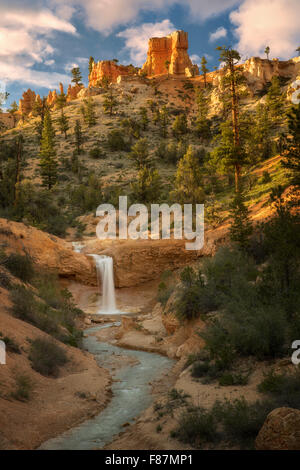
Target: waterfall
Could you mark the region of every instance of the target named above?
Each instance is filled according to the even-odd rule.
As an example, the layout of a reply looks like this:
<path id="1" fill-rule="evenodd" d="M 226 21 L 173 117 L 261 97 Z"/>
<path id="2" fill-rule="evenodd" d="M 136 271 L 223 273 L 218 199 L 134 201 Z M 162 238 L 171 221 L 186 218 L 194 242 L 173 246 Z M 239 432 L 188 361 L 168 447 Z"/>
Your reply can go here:
<path id="1" fill-rule="evenodd" d="M 96 266 L 98 279 L 99 284 L 102 283 L 102 306 L 98 313 L 101 314 L 110 314 L 121 313 L 116 309 L 115 292 L 114 280 L 113 265 L 113 258 L 107 256 L 101 255 L 92 254 L 88 255 L 94 258 Z"/>

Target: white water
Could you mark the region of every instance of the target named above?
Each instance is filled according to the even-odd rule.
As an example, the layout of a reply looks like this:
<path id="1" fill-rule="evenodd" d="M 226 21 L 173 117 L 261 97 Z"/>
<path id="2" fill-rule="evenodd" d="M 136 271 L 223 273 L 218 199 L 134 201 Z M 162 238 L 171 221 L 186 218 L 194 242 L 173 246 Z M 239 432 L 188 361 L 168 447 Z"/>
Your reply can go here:
<path id="1" fill-rule="evenodd" d="M 115 291 L 114 281 L 113 262 L 113 258 L 106 256 L 102 255 L 90 254 L 89 256 L 93 257 L 95 261 L 97 271 L 98 283 L 102 285 L 102 305 L 100 309 L 97 313 L 100 314 L 111 314 L 122 313 L 116 308 Z"/>

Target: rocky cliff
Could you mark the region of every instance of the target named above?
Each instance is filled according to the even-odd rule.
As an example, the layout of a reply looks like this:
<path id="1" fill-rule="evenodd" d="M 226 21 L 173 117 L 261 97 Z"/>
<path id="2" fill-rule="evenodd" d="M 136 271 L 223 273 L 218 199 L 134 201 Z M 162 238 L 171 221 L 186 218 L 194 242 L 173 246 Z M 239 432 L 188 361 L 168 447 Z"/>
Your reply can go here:
<path id="1" fill-rule="evenodd" d="M 188 77 L 192 77 L 199 74 L 198 66 L 192 64 L 192 62 L 188 54 L 188 33 L 183 31 L 174 31 L 171 35 L 160 38 L 149 38 L 149 47 L 146 62 L 142 68 L 141 73 L 145 73 L 149 76 L 153 76 L 167 73 L 167 70 L 170 75 L 184 75 Z"/>
<path id="2" fill-rule="evenodd" d="M 99 86 L 99 82 L 104 78 L 108 78 L 111 83 L 116 83 L 119 76 L 123 76 L 132 75 L 135 71 L 134 66 L 129 66 L 119 65 L 113 60 L 109 61 L 104 61 L 94 62 L 92 70 L 89 76 L 89 87 Z"/>

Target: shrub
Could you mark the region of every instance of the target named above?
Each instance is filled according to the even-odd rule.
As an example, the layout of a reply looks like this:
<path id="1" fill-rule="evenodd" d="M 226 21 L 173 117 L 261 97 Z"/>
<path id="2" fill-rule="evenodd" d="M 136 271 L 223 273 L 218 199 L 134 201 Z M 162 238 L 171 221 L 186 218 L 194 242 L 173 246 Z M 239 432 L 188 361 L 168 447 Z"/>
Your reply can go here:
<path id="1" fill-rule="evenodd" d="M 59 369 L 62 366 L 68 361 L 65 351 L 59 346 L 55 343 L 50 340 L 42 338 L 38 338 L 32 342 L 30 350 L 29 358 L 32 364 L 32 368 L 36 371 L 42 375 L 48 376 L 52 376 L 56 377 L 58 375 Z"/>
<path id="2" fill-rule="evenodd" d="M 19 346 L 15 341 L 15 340 L 9 337 L 1 335 L 3 334 L 1 332 L 0 334 L 0 340 L 1 338 L 4 342 L 6 346 L 6 350 L 9 352 L 11 352 L 17 354 L 21 354 L 21 352 Z"/>
<path id="3" fill-rule="evenodd" d="M 128 146 L 123 137 L 123 134 L 118 130 L 113 130 L 108 133 L 107 138 L 107 142 L 108 146 L 111 151 L 124 151 L 128 149 Z"/>
<path id="4" fill-rule="evenodd" d="M 173 436 L 175 436 L 181 441 L 188 444 L 191 444 L 196 447 L 200 446 L 204 442 L 212 442 L 217 440 L 218 438 L 216 431 L 216 422 L 214 416 L 208 411 L 200 407 L 198 408 L 194 408 L 190 411 L 186 411 L 182 413 L 180 417 L 178 426 L 173 433 Z"/>
<path id="5" fill-rule="evenodd" d="M 264 378 L 258 386 L 258 390 L 262 393 L 270 394 L 276 402 L 278 407 L 285 406 L 300 409 L 300 371 L 298 370 L 293 374 L 277 374 L 272 370 L 266 374 L 265 374 Z"/>
<path id="6" fill-rule="evenodd" d="M 17 253 L 13 253 L 8 256 L 5 262 L 5 266 L 12 274 L 20 279 L 25 282 L 30 282 L 34 275 L 34 271 L 33 264 L 31 258 L 27 255 L 22 255 Z"/>
<path id="7" fill-rule="evenodd" d="M 33 385 L 29 377 L 28 377 L 24 375 L 18 375 L 15 380 L 16 380 L 16 391 L 11 394 L 14 399 L 21 401 L 27 401 L 30 399 L 32 390 L 33 389 Z"/>
<path id="8" fill-rule="evenodd" d="M 99 146 L 94 146 L 89 152 L 89 157 L 95 159 L 105 159 L 106 157 L 106 156 L 103 152 Z"/>

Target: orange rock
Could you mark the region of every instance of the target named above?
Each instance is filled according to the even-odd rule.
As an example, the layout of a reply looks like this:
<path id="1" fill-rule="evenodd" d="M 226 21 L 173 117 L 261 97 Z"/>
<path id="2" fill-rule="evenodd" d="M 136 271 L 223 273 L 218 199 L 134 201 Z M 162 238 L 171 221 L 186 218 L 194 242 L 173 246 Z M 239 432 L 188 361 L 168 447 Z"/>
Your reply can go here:
<path id="1" fill-rule="evenodd" d="M 112 83 L 116 83 L 119 76 L 124 76 L 131 75 L 134 71 L 133 67 L 131 66 L 118 65 L 115 61 L 100 61 L 97 63 L 94 62 L 92 71 L 89 77 L 89 87 L 93 87 L 98 86 L 101 81 L 104 77 L 108 78 Z"/>
<path id="2" fill-rule="evenodd" d="M 267 417 L 255 441 L 255 446 L 257 450 L 300 450 L 300 411 L 292 408 L 282 407 L 273 410 Z"/>
<path id="3" fill-rule="evenodd" d="M 56 90 L 52 91 L 49 91 L 49 93 L 47 99 L 47 104 L 49 107 L 53 107 L 56 103 L 57 98 L 57 94 Z"/>
<path id="4" fill-rule="evenodd" d="M 23 93 L 22 98 L 19 102 L 19 111 L 21 115 L 25 115 L 28 116 L 32 111 L 36 98 L 36 93 L 30 89 L 29 89 Z"/>
<path id="5" fill-rule="evenodd" d="M 153 76 L 167 73 L 166 62 L 169 62 L 169 74 L 174 75 L 184 75 L 190 77 L 200 74 L 197 66 L 193 65 L 188 54 L 188 33 L 183 31 L 174 31 L 171 35 L 160 38 L 151 38 L 149 41 L 149 46 L 147 60 L 142 68 L 141 73 L 145 73 L 149 76 Z"/>
<path id="6" fill-rule="evenodd" d="M 83 85 L 79 85 L 75 84 L 74 86 L 70 85 L 69 85 L 67 93 L 67 101 L 75 100 L 76 99 L 78 94 L 83 87 Z"/>

